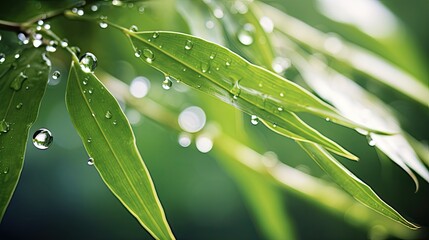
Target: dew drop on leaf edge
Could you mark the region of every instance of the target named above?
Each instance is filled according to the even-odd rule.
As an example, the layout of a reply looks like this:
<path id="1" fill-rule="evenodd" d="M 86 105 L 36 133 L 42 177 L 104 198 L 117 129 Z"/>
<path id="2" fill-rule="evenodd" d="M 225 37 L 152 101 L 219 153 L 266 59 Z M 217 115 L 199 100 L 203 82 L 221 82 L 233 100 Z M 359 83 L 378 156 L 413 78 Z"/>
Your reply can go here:
<path id="1" fill-rule="evenodd" d="M 87 73 L 92 73 L 95 69 L 97 66 L 97 59 L 95 55 L 89 52 L 87 52 L 83 55 L 82 55 L 79 62 L 82 70 Z"/>
<path id="2" fill-rule="evenodd" d="M 171 78 L 168 76 L 167 75 L 162 83 L 162 88 L 166 90 L 169 90 L 171 88 L 172 84 Z"/>

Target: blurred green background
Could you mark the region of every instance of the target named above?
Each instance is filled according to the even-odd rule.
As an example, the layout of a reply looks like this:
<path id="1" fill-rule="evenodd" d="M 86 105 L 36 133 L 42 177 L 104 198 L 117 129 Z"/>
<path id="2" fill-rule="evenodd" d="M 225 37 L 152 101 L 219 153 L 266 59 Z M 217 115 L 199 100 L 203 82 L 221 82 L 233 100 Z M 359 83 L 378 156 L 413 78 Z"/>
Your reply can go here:
<path id="1" fill-rule="evenodd" d="M 64 95 L 69 64 L 68 56 L 62 50 L 50 55 L 54 69 L 61 72 L 60 82 L 48 86 L 37 121 L 29 134 L 42 127 L 48 128 L 54 134 L 54 143 L 47 151 L 40 151 L 33 147 L 29 138 L 24 168 L 21 179 L 0 227 L 0 239 L 151 239 L 145 231 L 104 185 L 95 169 L 87 165 L 88 157 L 69 119 L 64 102 Z M 133 125 L 139 149 L 150 171 L 172 229 L 178 239 L 265 239 L 257 227 L 234 181 L 212 155 L 200 153 L 193 144 L 188 148 L 181 147 L 177 142 L 178 134 L 142 116 L 139 122 Z M 83 52 L 90 51 L 97 56 L 100 68 L 129 84 L 136 76 L 146 76 L 151 82 L 150 97 L 176 111 L 194 105 L 201 106 L 216 102 L 220 114 L 230 107 L 193 90 L 188 90 L 184 93 L 173 89 L 169 91 L 161 90 L 163 75 L 134 58 L 133 51 L 126 38 L 112 28 L 100 29 L 97 24 L 70 20 L 60 17 L 50 21 L 53 30 L 60 36 L 68 39 L 69 44 L 79 46 Z M 399 0 L 382 1 L 401 21 L 405 30 L 402 39 L 381 44 L 350 27 L 333 22 L 319 13 L 314 1 L 289 0 L 265 1 L 325 32 L 342 32 L 344 38 L 410 67 L 412 72 L 414 63 L 423 67 L 425 77 L 429 60 L 429 31 L 427 24 L 428 1 L 423 0 L 407 2 Z M 343 159 L 342 163 L 374 189 L 382 198 L 410 220 L 420 224 L 425 230 L 429 225 L 429 184 L 420 179 L 420 189 L 416 194 L 412 180 L 400 168 L 368 146 L 366 139 L 353 131 L 306 116 L 309 122 L 323 133 L 331 137 L 361 158 L 357 164 Z M 284 192 L 284 203 L 292 220 L 297 239 L 357 239 L 376 238 L 376 232 L 358 227 L 341 216 L 334 216 L 305 200 Z M 104 8 L 110 20 L 127 27 L 134 23 L 141 30 L 169 30 L 189 32 L 185 22 L 175 11 L 174 0 L 163 0 L 145 4 L 145 13 L 139 12 L 138 7 Z M 268 130 L 263 125 L 251 126 L 249 116 L 235 116 L 236 123 L 243 127 L 265 149 L 276 153 L 281 161 L 314 175 L 327 179 L 323 173 L 295 143 Z M 427 142 L 429 138 L 429 110 L 384 87 L 364 79 L 361 83 L 397 110 L 405 130 L 418 139 Z M 71 2 L 37 1 L 0 2 L 0 19 L 22 21 L 43 11 L 67 6 Z M 217 108 L 206 112 L 208 121 L 217 117 Z M 1 31 L 2 36 L 11 36 L 7 32 Z M 429 239 L 422 235 L 420 239 Z"/>

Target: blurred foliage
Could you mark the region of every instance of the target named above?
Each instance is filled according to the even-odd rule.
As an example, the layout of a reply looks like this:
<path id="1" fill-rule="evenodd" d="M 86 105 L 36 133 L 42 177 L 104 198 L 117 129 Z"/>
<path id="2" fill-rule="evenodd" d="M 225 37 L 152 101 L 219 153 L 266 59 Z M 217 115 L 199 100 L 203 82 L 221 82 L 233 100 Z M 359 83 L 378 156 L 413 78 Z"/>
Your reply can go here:
<path id="1" fill-rule="evenodd" d="M 50 128 L 56 139 L 48 151 L 37 151 L 29 139 L 24 169 L 18 186 L 0 227 L 1 239 L 55 238 L 66 239 L 151 239 L 136 220 L 132 218 L 102 182 L 97 172 L 86 164 L 88 157 L 70 120 L 65 105 L 64 96 L 70 57 L 63 50 L 51 54 L 52 70 L 62 72 L 59 81 L 50 80 L 38 118 L 30 133 L 42 127 Z M 178 131 L 152 119 L 141 115 L 119 98 L 129 118 L 135 117 L 133 128 L 140 151 L 152 176 L 172 229 L 178 239 L 265 239 L 269 237 L 266 233 L 276 229 L 262 225 L 257 212 L 253 215 L 252 186 L 245 187 L 242 180 L 251 174 L 240 165 L 235 166 L 231 161 L 216 161 L 228 157 L 216 152 L 216 141 L 213 147 L 213 155 L 199 152 L 193 142 L 187 149 L 178 144 Z M 175 83 L 169 91 L 162 90 L 163 74 L 144 64 L 133 55 L 134 51 L 124 35 L 109 28 L 103 30 L 95 23 L 71 20 L 61 15 L 48 21 L 57 35 L 68 39 L 69 44 L 77 46 L 84 52 L 89 51 L 97 56 L 99 65 L 97 75 L 106 72 L 128 85 L 138 76 L 143 76 L 150 80 L 151 88 L 146 98 L 163 106 L 175 116 L 187 107 L 196 105 L 203 108 L 207 117 L 207 126 L 220 126 L 223 131 L 259 152 L 274 152 L 280 161 L 318 178 L 329 180 L 325 173 L 301 150 L 290 140 L 273 133 L 261 124 L 254 126 L 250 123 L 250 117 L 204 94 Z M 382 1 L 398 18 L 400 29 L 394 35 L 384 38 L 377 38 L 361 31 L 353 25 L 336 22 L 322 13 L 320 6 L 322 1 L 310 0 L 266 0 L 265 2 L 326 33 L 335 33 L 342 38 L 386 59 L 410 73 L 427 86 L 429 73 L 426 67 L 429 61 L 429 50 L 426 43 L 429 39 L 425 18 L 429 5 L 426 0 L 418 0 L 405 5 L 402 1 Z M 416 238 L 427 239 L 428 213 L 429 185 L 420 178 L 420 189 L 415 194 L 412 181 L 402 170 L 386 158 L 382 152 L 368 146 L 367 140 L 350 129 L 342 128 L 308 115 L 302 115 L 304 120 L 357 155 L 362 160 L 357 163 L 340 158 L 342 163 L 374 189 L 379 195 L 408 219 L 422 226 Z M 321 208 L 310 198 L 289 191 L 277 191 L 279 187 L 272 191 L 258 193 L 270 197 L 284 213 L 284 225 L 291 227 L 289 233 L 297 239 L 382 239 L 388 236 L 385 228 L 377 224 L 370 228 L 349 217 L 354 212 L 352 207 L 343 215 Z M 131 2 L 118 7 L 106 2 L 99 11 L 117 24 L 128 28 L 132 22 L 140 30 L 166 30 L 191 33 L 192 25 L 180 13 L 177 6 L 186 1 L 159 0 Z M 393 109 L 405 131 L 427 146 L 429 135 L 427 124 L 429 117 L 428 105 L 420 104 L 365 76 L 327 59 L 327 63 L 346 74 Z M 77 1 L 16 1 L 0 3 L 0 19 L 21 22 L 42 13 L 71 6 Z M 285 71 L 285 77 L 305 86 L 295 68 Z M 0 29 L 2 47 L 8 47 L 7 41 L 16 35 Z M 264 205 L 268 198 L 258 199 L 260 205 Z M 89 0 L 85 10 L 89 13 L 91 4 Z M 309 52 L 315 51 L 304 47 Z"/>

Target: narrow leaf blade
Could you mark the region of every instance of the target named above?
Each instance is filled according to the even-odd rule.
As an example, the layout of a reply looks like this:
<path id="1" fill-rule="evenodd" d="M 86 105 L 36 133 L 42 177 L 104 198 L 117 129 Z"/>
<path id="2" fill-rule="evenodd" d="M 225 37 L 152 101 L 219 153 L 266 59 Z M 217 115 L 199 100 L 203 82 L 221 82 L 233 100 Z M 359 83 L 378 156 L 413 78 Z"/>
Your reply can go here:
<path id="1" fill-rule="evenodd" d="M 72 63 L 67 87 L 66 100 L 67 107 L 73 123 L 79 134 L 90 157 L 92 157 L 96 168 L 103 180 L 112 192 L 149 233 L 156 239 L 175 239 L 168 224 L 162 207 L 158 199 L 152 180 L 136 146 L 135 138 L 128 121 L 116 100 L 98 79 L 92 73 L 85 73 L 75 59 Z"/>
<path id="2" fill-rule="evenodd" d="M 46 60 L 46 56 L 42 59 L 43 50 L 34 48 L 26 48 L 19 53 L 20 57 L 16 60 L 11 53 L 5 62 L 0 65 L 0 148 L 0 220 L 2 219 L 19 179 L 22 170 L 29 129 L 37 117 L 42 97 L 45 91 L 48 79 L 48 75 L 50 66 Z"/>
<path id="3" fill-rule="evenodd" d="M 419 227 L 408 221 L 395 210 L 381 199 L 372 189 L 342 165 L 331 155 L 325 150 L 317 144 L 309 143 L 299 142 L 300 145 L 313 159 L 333 180 L 350 194 L 358 201 L 370 208 L 412 229 L 416 229 Z"/>

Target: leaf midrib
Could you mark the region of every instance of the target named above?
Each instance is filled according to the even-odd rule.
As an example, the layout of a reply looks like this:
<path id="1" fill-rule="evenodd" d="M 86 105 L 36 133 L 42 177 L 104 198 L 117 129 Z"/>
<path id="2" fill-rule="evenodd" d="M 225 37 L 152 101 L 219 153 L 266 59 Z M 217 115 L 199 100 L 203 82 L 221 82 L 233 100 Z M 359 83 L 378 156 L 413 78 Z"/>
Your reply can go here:
<path id="1" fill-rule="evenodd" d="M 110 151 L 112 152 L 114 156 L 116 161 L 120 167 L 120 168 L 133 191 L 137 196 L 146 213 L 151 213 L 150 212 L 139 194 L 131 180 L 129 178 L 124 169 L 124 168 L 121 163 L 113 148 L 107 139 L 107 138 L 98 121 L 96 115 L 94 115 L 94 121 L 95 121 L 98 128 L 102 134 L 105 141 L 106 141 Z M 156 221 L 151 214 L 147 214 L 154 224 L 160 231 L 160 232 L 164 232 L 163 231 L 159 226 Z M 87 106 L 91 113 L 94 113 L 85 96 L 81 94 L 85 102 L 86 106 Z M 73 66 L 74 73 L 77 80 L 79 79 L 75 66 Z M 81 85 L 79 81 L 77 81 L 80 93 L 82 93 L 83 90 Z M 150 228 L 147 227 L 147 230 L 151 233 Z M 132 212 L 137 216 L 139 215 L 133 211 L 130 212 Z M 116 194 L 120 199 L 121 199 L 120 195 Z M 144 225 L 145 225 L 143 222 L 139 221 L 140 222 Z"/>

